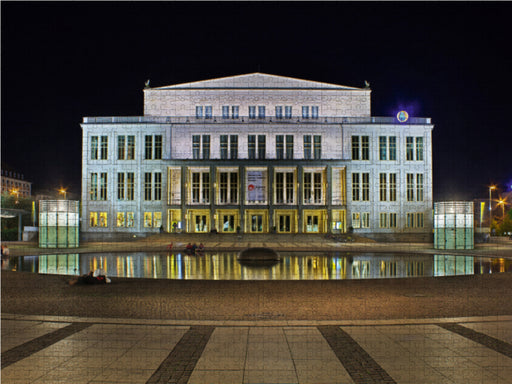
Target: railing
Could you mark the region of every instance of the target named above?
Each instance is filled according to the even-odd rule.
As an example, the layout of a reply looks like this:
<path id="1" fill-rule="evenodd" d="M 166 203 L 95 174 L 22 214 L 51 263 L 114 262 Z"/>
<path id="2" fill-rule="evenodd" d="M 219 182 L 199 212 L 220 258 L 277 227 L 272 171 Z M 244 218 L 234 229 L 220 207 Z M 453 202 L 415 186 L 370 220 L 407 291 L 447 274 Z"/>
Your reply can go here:
<path id="1" fill-rule="evenodd" d="M 404 123 L 399 123 L 395 117 L 378 117 L 374 116 L 362 117 L 330 117 L 308 118 L 297 117 L 287 118 L 266 117 L 264 118 L 250 118 L 247 116 L 241 116 L 237 118 L 227 118 L 220 116 L 213 116 L 210 118 L 190 116 L 172 116 L 108 116 L 104 117 L 83 117 L 83 123 L 88 124 L 99 124 L 122 123 L 128 124 L 141 123 L 169 124 L 192 123 L 198 123 L 211 124 L 220 123 L 224 124 L 245 122 L 243 123 L 267 123 L 290 124 L 302 123 L 321 124 L 395 124 L 400 125 L 431 124 L 431 118 L 417 117 L 411 117 Z"/>

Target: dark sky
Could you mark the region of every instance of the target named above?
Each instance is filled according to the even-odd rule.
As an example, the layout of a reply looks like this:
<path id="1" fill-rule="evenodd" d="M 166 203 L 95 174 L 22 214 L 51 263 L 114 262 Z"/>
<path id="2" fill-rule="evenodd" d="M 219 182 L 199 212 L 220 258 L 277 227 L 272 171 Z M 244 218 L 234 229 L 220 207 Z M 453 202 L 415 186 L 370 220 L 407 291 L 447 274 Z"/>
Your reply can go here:
<path id="1" fill-rule="evenodd" d="M 488 197 L 488 184 L 512 185 L 512 95 L 511 3 L 438 2 L 356 3 L 337 2 L 317 3 L 292 2 L 270 3 L 163 3 L 1 2 L 1 8 L 2 161 L 24 173 L 36 190 L 64 186 L 79 194 L 81 175 L 81 120 L 83 116 L 143 115 L 143 82 L 149 78 L 153 87 L 232 75 L 259 72 L 359 87 L 368 79 L 372 89 L 372 116 L 391 116 L 400 107 L 407 108 L 413 116 L 432 117 L 434 123 L 433 144 L 434 200 Z"/>

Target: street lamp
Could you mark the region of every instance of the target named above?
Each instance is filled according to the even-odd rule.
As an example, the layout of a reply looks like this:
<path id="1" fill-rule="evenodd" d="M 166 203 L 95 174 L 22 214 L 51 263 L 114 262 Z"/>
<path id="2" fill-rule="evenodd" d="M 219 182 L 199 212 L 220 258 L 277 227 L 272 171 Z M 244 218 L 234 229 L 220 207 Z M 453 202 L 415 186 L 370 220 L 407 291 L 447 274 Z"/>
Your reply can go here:
<path id="1" fill-rule="evenodd" d="M 505 214 L 505 200 L 502 198 L 500 198 L 499 202 L 498 200 L 498 205 L 501 205 L 502 207 L 502 218 L 504 222 Z"/>
<path id="2" fill-rule="evenodd" d="M 492 234 L 491 228 L 492 226 L 492 207 L 491 196 L 492 190 L 496 189 L 496 186 L 492 185 L 490 186 L 489 187 L 489 216 L 490 220 L 489 225 L 490 234 Z"/>
<path id="3" fill-rule="evenodd" d="M 59 193 L 64 195 L 64 199 L 66 200 L 67 193 L 66 189 L 62 188 L 60 190 L 59 188 Z"/>
<path id="4" fill-rule="evenodd" d="M 16 196 L 16 199 L 15 204 L 18 204 L 19 203 L 18 199 L 19 201 L 19 190 L 17 189 L 13 189 L 11 190 L 11 194 L 12 194 Z"/>

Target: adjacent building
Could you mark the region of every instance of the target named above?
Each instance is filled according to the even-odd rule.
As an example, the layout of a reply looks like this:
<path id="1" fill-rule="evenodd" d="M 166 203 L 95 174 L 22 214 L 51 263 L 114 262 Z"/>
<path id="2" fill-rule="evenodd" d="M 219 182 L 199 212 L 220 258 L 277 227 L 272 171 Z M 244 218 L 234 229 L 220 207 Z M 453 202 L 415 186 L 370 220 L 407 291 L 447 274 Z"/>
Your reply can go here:
<path id="1" fill-rule="evenodd" d="M 15 195 L 18 197 L 26 198 L 31 196 L 31 190 L 32 182 L 25 180 L 24 175 L 18 172 L 8 169 L 2 169 L 1 173 L 2 193 L 6 193 Z"/>
<path id="2" fill-rule="evenodd" d="M 99 236 L 142 235 L 159 231 L 197 233 L 215 232 L 222 233 L 343 233 L 350 231 L 376 238 L 430 238 L 432 233 L 432 124 L 430 118 L 410 117 L 405 110 L 391 117 L 371 117 L 371 89 L 344 86 L 259 73 L 160 87 L 144 89 L 144 116 L 126 117 L 84 117 L 81 125 L 83 133 L 82 182 L 82 232 L 89 237 Z"/>

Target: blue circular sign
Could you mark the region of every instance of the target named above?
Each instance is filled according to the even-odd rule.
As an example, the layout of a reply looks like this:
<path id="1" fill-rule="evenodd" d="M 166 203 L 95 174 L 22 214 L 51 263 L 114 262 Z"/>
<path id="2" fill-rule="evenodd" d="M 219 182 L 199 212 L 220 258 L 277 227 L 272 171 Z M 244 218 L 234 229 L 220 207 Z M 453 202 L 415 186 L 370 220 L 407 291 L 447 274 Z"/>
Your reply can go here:
<path id="1" fill-rule="evenodd" d="M 408 120 L 409 116 L 407 112 L 405 111 L 399 111 L 397 115 L 397 120 L 402 123 L 406 122 Z"/>

